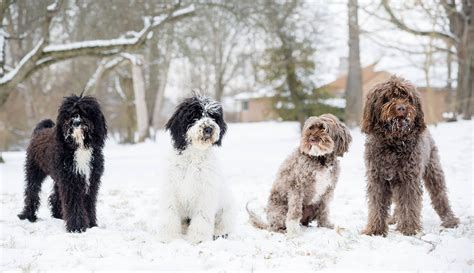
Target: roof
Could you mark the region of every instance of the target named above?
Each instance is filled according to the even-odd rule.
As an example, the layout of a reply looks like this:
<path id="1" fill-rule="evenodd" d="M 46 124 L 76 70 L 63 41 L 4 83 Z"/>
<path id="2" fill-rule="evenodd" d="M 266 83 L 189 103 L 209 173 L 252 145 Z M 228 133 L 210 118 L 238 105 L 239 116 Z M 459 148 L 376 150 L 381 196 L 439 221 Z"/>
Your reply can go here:
<path id="1" fill-rule="evenodd" d="M 244 92 L 238 94 L 233 97 L 236 100 L 244 100 L 255 99 L 260 98 L 273 97 L 276 95 L 275 91 L 267 88 L 268 89 L 262 89 L 254 91 Z"/>
<path id="2" fill-rule="evenodd" d="M 375 71 L 375 65 L 378 63 L 374 63 L 368 66 L 367 66 L 362 69 L 362 84 L 365 85 L 370 83 L 375 79 L 380 77 L 384 77 L 388 75 L 390 75 L 391 74 L 385 71 Z M 334 91 L 345 90 L 348 76 L 347 77 L 347 74 L 341 76 L 332 82 L 329 83 L 323 86 L 323 88 L 326 88 L 329 92 Z"/>

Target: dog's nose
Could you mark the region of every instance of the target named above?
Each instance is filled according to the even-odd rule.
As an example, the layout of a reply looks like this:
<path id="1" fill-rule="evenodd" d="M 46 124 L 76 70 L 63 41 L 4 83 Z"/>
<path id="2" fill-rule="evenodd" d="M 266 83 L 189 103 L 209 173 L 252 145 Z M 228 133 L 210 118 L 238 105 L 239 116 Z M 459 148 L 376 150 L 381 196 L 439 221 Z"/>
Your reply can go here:
<path id="1" fill-rule="evenodd" d="M 205 127 L 203 130 L 204 134 L 207 135 L 211 135 L 213 130 L 211 127 Z"/>
<path id="2" fill-rule="evenodd" d="M 313 136 L 310 136 L 309 139 L 308 139 L 311 144 L 316 143 L 317 142 L 317 138 Z"/>
<path id="3" fill-rule="evenodd" d="M 406 109 L 405 105 L 401 104 L 400 104 L 396 106 L 396 110 L 395 108 L 397 114 L 400 115 L 400 116 L 405 115 L 406 111 Z"/>
<path id="4" fill-rule="evenodd" d="M 73 119 L 72 125 L 75 127 L 79 127 L 81 125 L 81 121 L 80 118 L 77 118 Z"/>

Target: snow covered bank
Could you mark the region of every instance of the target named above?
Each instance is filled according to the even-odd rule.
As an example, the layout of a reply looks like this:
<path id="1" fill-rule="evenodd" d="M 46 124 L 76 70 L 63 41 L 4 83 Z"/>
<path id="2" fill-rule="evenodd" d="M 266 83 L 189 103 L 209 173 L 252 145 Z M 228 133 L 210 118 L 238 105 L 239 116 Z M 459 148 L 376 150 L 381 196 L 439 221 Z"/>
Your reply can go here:
<path id="1" fill-rule="evenodd" d="M 98 203 L 98 227 L 81 234 L 66 234 L 62 221 L 50 217 L 46 201 L 52 186 L 50 179 L 44 184 L 38 223 L 19 221 L 16 215 L 22 209 L 23 173 L 24 152 L 3 153 L 7 164 L 0 165 L 0 246 L 1 250 L 0 270 L 69 270 L 73 269 L 116 270 L 142 269 L 153 270 L 301 270 L 422 270 L 473 271 L 474 224 L 473 207 L 473 121 L 441 124 L 430 128 L 439 148 L 441 160 L 446 174 L 450 198 L 454 211 L 461 220 L 460 228 L 452 230 L 440 229 L 440 220 L 430 205 L 428 195 L 424 194 L 423 221 L 424 234 L 414 237 L 405 237 L 392 229 L 387 238 L 362 236 L 358 233 L 365 226 L 367 214 L 363 156 L 364 136 L 357 130 L 352 131 L 354 141 L 348 154 L 341 160 L 342 172 L 331 207 L 331 219 L 339 228 L 335 230 L 311 227 L 301 237 L 289 240 L 283 235 L 254 229 L 248 224 L 244 206 L 249 199 L 258 198 L 252 205 L 261 212 L 265 203 L 278 166 L 291 150 L 297 146 L 299 135 L 297 123 L 274 123 L 232 124 L 220 150 L 225 173 L 234 193 L 238 209 L 236 230 L 228 240 L 221 239 L 194 246 L 184 241 L 162 244 L 156 240 L 156 204 L 161 201 L 157 198 L 157 181 L 164 178 L 163 172 L 170 143 L 168 135 L 161 132 L 157 141 L 131 146 L 108 143 L 105 151 L 106 167 Z"/>

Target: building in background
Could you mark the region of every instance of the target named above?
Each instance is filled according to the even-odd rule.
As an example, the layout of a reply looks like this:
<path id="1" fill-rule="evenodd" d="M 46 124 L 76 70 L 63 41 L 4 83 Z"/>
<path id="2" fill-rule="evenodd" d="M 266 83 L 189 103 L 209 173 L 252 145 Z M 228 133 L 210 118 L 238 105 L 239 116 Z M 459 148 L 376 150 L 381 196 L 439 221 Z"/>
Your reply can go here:
<path id="1" fill-rule="evenodd" d="M 231 115 L 233 122 L 256 122 L 274 120 L 278 120 L 279 116 L 274 110 L 273 102 L 274 92 L 270 90 L 260 90 L 260 91 L 240 93 L 232 97 L 234 105 L 229 113 L 229 118 Z M 431 88 L 431 92 L 425 87 L 418 87 L 421 96 L 422 106 L 425 113 L 425 121 L 428 123 L 435 123 L 446 120 L 448 110 L 449 96 L 452 91 L 447 88 Z M 329 93 L 332 98 L 325 100 L 325 103 L 332 106 L 345 108 L 345 101 L 344 97 L 347 75 L 341 73 L 339 77 L 333 81 L 322 86 L 322 89 Z M 363 96 L 365 97 L 372 87 L 379 83 L 388 80 L 392 74 L 386 71 L 378 71 L 375 69 L 377 62 L 363 68 L 362 73 L 362 84 Z"/>

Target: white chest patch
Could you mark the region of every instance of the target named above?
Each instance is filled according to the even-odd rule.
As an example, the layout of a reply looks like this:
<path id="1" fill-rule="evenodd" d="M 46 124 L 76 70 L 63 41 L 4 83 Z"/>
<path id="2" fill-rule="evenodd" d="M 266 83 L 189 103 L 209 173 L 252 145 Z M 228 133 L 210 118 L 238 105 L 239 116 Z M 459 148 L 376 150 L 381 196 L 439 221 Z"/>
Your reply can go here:
<path id="1" fill-rule="evenodd" d="M 77 148 L 74 154 L 74 161 L 76 174 L 77 173 L 85 176 L 86 184 L 86 192 L 88 192 L 90 182 L 89 180 L 91 171 L 90 162 L 91 164 L 92 154 L 92 148 L 88 148 L 81 147 Z"/>
<path id="2" fill-rule="evenodd" d="M 332 184 L 333 183 L 332 178 L 331 171 L 332 173 L 332 167 L 329 167 L 317 172 L 316 171 L 315 180 L 315 188 L 314 195 L 312 201 L 314 203 L 318 202 L 321 198 L 327 191 L 327 190 Z"/>

